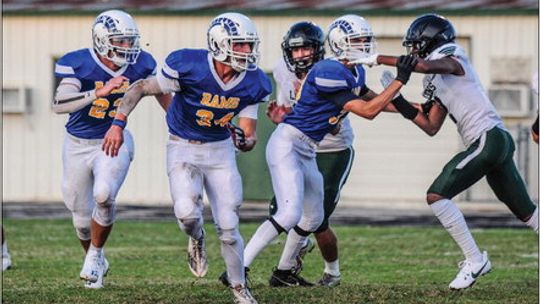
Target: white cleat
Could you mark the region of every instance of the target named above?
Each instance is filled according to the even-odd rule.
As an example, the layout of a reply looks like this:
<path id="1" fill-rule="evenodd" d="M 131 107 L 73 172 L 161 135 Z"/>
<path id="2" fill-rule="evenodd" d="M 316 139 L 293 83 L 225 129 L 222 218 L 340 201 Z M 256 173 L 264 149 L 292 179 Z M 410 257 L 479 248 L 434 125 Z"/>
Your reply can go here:
<path id="1" fill-rule="evenodd" d="M 99 277 L 103 275 L 104 268 L 103 255 L 93 250 L 88 250 L 80 275 L 80 278 L 91 283 L 94 283 L 98 281 Z"/>
<path id="2" fill-rule="evenodd" d="M 330 274 L 326 272 L 324 272 L 322 277 L 318 282 L 317 284 L 321 286 L 332 287 L 338 286 L 339 285 L 341 280 L 341 276 L 340 275 L 336 276 Z"/>
<path id="3" fill-rule="evenodd" d="M 12 263 L 10 257 L 9 253 L 4 254 L 6 255 L 2 255 L 3 265 L 3 270 L 1 271 L 4 271 L 10 268 L 11 268 Z"/>
<path id="4" fill-rule="evenodd" d="M 192 273 L 197 277 L 201 278 L 205 276 L 208 270 L 208 264 L 206 252 L 205 247 L 205 233 L 203 229 L 203 233 L 201 238 L 197 240 L 189 237 L 188 248 L 188 265 Z"/>
<path id="5" fill-rule="evenodd" d="M 84 287 L 90 289 L 99 289 L 104 287 L 104 277 L 106 277 L 108 273 L 109 269 L 109 264 L 106 258 L 104 256 L 103 258 L 103 265 L 102 263 L 103 269 L 103 274 L 99 276 L 97 281 L 93 283 L 88 281 L 85 281 L 85 283 Z"/>
<path id="6" fill-rule="evenodd" d="M 294 269 L 295 273 L 298 274 L 302 271 L 303 267 L 303 264 L 305 256 L 314 249 L 315 245 L 311 238 L 307 238 L 307 242 L 306 243 L 300 250 L 298 254 L 295 259 L 297 264 L 295 268 Z"/>
<path id="7" fill-rule="evenodd" d="M 247 288 L 243 285 L 238 285 L 236 287 L 232 288 L 231 288 L 235 297 L 234 303 L 241 304 L 256 304 L 258 303 L 255 299 L 251 294 L 248 288 Z"/>
<path id="8" fill-rule="evenodd" d="M 484 275 L 491 271 L 491 262 L 490 262 L 486 251 L 484 251 L 482 255 L 482 261 L 478 263 L 473 263 L 467 260 L 465 260 L 459 263 L 460 270 L 455 279 L 449 284 L 449 288 L 453 290 L 458 290 L 465 289 L 472 286 L 476 281 L 479 277 Z"/>

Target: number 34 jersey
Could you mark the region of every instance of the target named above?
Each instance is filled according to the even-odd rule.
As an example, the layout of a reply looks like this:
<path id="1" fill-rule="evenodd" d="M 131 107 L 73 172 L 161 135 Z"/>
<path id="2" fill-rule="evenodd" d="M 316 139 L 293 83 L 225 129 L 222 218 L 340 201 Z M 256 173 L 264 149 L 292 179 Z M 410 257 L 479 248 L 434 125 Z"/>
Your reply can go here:
<path id="1" fill-rule="evenodd" d="M 98 89 L 104 86 L 111 79 L 118 76 L 123 76 L 129 79 L 119 88 L 114 90 L 107 96 L 102 98 L 98 98 L 91 104 L 77 111 L 70 114 L 66 127 L 68 133 L 79 138 L 90 139 L 99 139 L 104 137 L 111 124 L 123 96 L 130 84 L 138 80 L 146 78 L 156 73 L 156 62 L 152 56 L 147 52 L 141 51 L 136 63 L 127 65 L 116 71 L 111 70 L 102 63 L 92 49 L 83 49 L 68 53 L 58 60 L 55 67 L 55 76 L 61 78 L 75 78 L 79 80 L 81 84 L 80 92 Z"/>
<path id="2" fill-rule="evenodd" d="M 213 58 L 206 49 L 182 49 L 173 52 L 167 57 L 161 74 L 157 79 L 164 78 L 178 82 L 174 99 L 167 112 L 167 121 L 170 133 L 185 139 L 209 142 L 227 139 L 230 135 L 225 127 L 234 116 L 247 106 L 267 101 L 272 89 L 271 84 L 267 76 L 259 69 L 252 71 L 244 71 L 225 84 L 217 74 L 214 65 Z"/>

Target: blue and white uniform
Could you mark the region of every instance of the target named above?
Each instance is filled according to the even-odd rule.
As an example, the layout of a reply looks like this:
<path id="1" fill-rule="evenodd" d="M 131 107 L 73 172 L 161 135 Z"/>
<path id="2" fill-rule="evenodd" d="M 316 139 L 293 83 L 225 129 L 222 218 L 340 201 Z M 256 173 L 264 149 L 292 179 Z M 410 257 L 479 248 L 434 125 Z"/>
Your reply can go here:
<path id="1" fill-rule="evenodd" d="M 242 199 L 242 187 L 241 178 L 236 163 L 235 148 L 226 125 L 235 116 L 257 119 L 257 111 L 258 103 L 267 101 L 272 89 L 269 79 L 260 69 L 240 72 L 230 82 L 224 83 L 218 75 L 214 66 L 214 60 L 208 50 L 196 49 L 181 49 L 173 52 L 167 57 L 163 68 L 157 79 L 163 92 L 175 92 L 175 97 L 167 112 L 167 120 L 170 136 L 167 147 L 167 168 L 175 215 L 181 229 L 195 239 L 199 237 L 203 221 L 203 189 L 205 190 L 212 210 L 213 218 L 222 244 L 222 251 L 232 284 L 242 283 L 243 278 L 232 274 L 243 272 L 243 258 L 241 253 L 243 249 L 243 242 L 238 229 L 238 212 Z M 231 245 L 236 248 L 231 251 Z"/>
<path id="2" fill-rule="evenodd" d="M 364 84 L 365 78 L 362 67 L 356 67 L 354 74 L 338 61 L 328 59 L 319 62 L 310 70 L 300 90 L 297 102 L 292 112 L 285 117 L 284 122 L 279 125 L 272 135 L 267 146 L 266 154 L 278 206 L 278 211 L 273 217 L 284 229 L 288 230 L 298 224 L 300 228 L 306 231 L 314 231 L 321 223 L 323 216 L 323 182 L 315 160 L 317 145 L 348 113 L 324 96 L 347 90 L 358 94 Z"/>
<path id="3" fill-rule="evenodd" d="M 121 75 L 128 78 L 121 87 L 112 91 L 110 95 L 95 100 L 90 104 L 70 114 L 66 127 L 66 133 L 63 149 L 63 175 L 62 190 L 65 203 L 68 208 L 73 214 L 73 221 L 78 235 L 81 240 L 90 240 L 90 220 L 92 216 L 97 223 L 103 226 L 110 226 L 114 221 L 115 199 L 119 189 L 124 180 L 134 153 L 133 140 L 129 132 L 125 129 L 124 134 L 125 141 L 121 148 L 117 158 L 108 157 L 101 149 L 103 139 L 113 120 L 118 106 L 123 96 L 130 84 L 156 74 L 156 63 L 151 55 L 143 51 L 135 64 L 126 65 L 116 71 L 111 70 L 100 61 L 93 49 L 82 49 L 68 53 L 58 60 L 55 67 L 55 76 L 63 79 L 63 82 L 76 87 L 81 92 L 90 92 L 103 86 L 111 79 Z"/>

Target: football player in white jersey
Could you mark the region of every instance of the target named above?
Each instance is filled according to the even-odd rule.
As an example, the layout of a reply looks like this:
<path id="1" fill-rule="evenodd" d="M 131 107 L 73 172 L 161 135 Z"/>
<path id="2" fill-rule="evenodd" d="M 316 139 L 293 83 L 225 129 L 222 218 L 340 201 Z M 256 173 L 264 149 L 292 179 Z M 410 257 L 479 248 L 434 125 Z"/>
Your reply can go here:
<path id="1" fill-rule="evenodd" d="M 337 237 L 329 225 L 329 218 L 333 212 L 339 200 L 340 192 L 348 177 L 354 157 L 354 150 L 352 146 L 354 135 L 348 117 L 344 117 L 336 131 L 326 135 L 317 147 L 316 159 L 318 168 L 323 177 L 324 191 L 324 219 L 322 224 L 314 233 L 319 248 L 325 263 L 325 267 L 322 278 L 318 281 L 318 285 L 333 287 L 340 283 L 341 276 L 339 267 Z M 279 60 L 273 72 L 277 87 L 277 101 L 270 103 L 267 112 L 270 119 L 277 124 L 282 122 L 285 114 L 290 113 L 296 101 L 296 96 L 301 83 L 313 65 L 320 60 L 324 59 L 324 42 L 325 36 L 323 30 L 312 22 L 301 21 L 292 25 L 284 37 L 282 44 L 283 59 Z M 314 243 L 307 237 L 306 242 L 300 251 L 296 268 L 300 271 L 302 267 L 304 255 L 313 249 Z M 274 215 L 277 210 L 277 204 L 274 196 L 270 205 L 270 214 Z M 371 35 L 367 38 L 374 40 Z M 364 85 L 363 90 L 368 91 Z"/>
<path id="2" fill-rule="evenodd" d="M 447 115 L 455 122 L 466 149 L 453 157 L 428 189 L 426 200 L 436 216 L 458 245 L 465 256 L 465 260 L 459 264 L 460 270 L 448 287 L 457 290 L 471 287 L 478 278 L 491 270 L 491 264 L 486 251 L 480 251 L 468 228 L 463 215 L 451 198 L 470 187 L 485 176 L 491 188 L 496 195 L 521 221 L 538 233 L 538 209 L 529 196 L 525 185 L 513 161 L 514 142 L 484 90 L 476 73 L 461 46 L 455 43 L 456 34 L 453 25 L 445 18 L 435 14 L 425 14 L 413 21 L 406 34 L 403 44 L 408 50 L 409 56 L 417 57 L 419 61 L 414 71 L 425 74 L 423 95 L 429 101 L 423 105 L 411 104 L 400 95 L 393 103 L 403 116 L 409 119 L 429 135 L 433 136 L 439 131 Z M 398 57 L 376 55 L 356 61 L 367 65 L 382 64 L 393 66 L 397 63 Z"/>
<path id="3" fill-rule="evenodd" d="M 227 268 L 227 275 L 236 303 L 257 303 L 246 286 L 243 258 L 244 243 L 239 231 L 239 209 L 242 202 L 242 188 L 241 177 L 237 168 L 235 147 L 241 151 L 252 150 L 256 142 L 256 129 L 258 104 L 267 100 L 271 92 L 271 82 L 258 65 L 259 54 L 258 50 L 259 38 L 255 24 L 246 16 L 236 13 L 226 13 L 218 16 L 211 21 L 208 31 L 208 49 L 180 49 L 169 54 L 162 70 L 155 79 L 142 81 L 128 90 L 117 114 L 117 119 L 125 120 L 142 96 L 170 92 L 176 92 L 172 103 L 167 112 L 167 122 L 170 134 L 167 146 L 167 169 L 176 218 L 180 229 L 189 236 L 188 253 L 188 265 L 195 277 L 204 277 L 208 269 L 203 226 L 203 190 L 207 194 L 218 235 L 221 242 L 221 252 Z M 105 139 L 104 150 L 113 155 L 122 144 L 122 131 L 116 126 L 112 126 Z M 238 127 L 232 126 L 230 122 L 237 114 L 239 118 Z"/>
<path id="4" fill-rule="evenodd" d="M 279 262 L 270 279 L 270 286 L 308 286 L 312 285 L 298 275 L 296 258 L 310 233 L 317 231 L 324 219 L 324 192 L 323 178 L 317 167 L 316 150 L 318 145 L 328 133 L 335 132 L 344 118 L 351 112 L 371 120 L 387 107 L 394 95 L 403 84 L 407 82 L 416 62 L 414 58 L 404 58 L 398 64 L 398 75 L 383 92 L 369 101 L 359 96 L 365 89 L 365 75 L 363 67 L 349 62 L 370 54 L 374 51 L 373 34 L 369 25 L 364 18 L 354 15 L 346 15 L 334 20 L 328 31 L 328 40 L 331 49 L 336 58 L 321 60 L 312 67 L 304 78 L 293 110 L 285 116 L 272 135 L 267 145 L 266 156 L 272 179 L 272 183 L 277 205 L 277 212 L 261 224 L 246 246 L 245 253 L 245 266 L 249 267 L 257 255 L 275 238 L 282 232 L 287 232 L 287 239 Z"/>
<path id="5" fill-rule="evenodd" d="M 87 252 L 80 276 L 85 282 L 87 288 L 103 288 L 103 278 L 108 272 L 108 263 L 104 256 L 103 248 L 115 222 L 116 196 L 126 176 L 134 152 L 133 142 L 130 133 L 125 129 L 126 144 L 120 152 L 118 158 L 111 158 L 101 151 L 104 135 L 111 125 L 125 126 L 124 121 L 114 120 L 116 109 L 129 85 L 138 80 L 154 76 L 157 63 L 150 54 L 141 50 L 139 43 L 139 33 L 136 23 L 129 14 L 118 10 L 111 10 L 101 13 L 95 20 L 92 31 L 93 47 L 70 52 L 59 59 L 55 67 L 55 76 L 61 79 L 56 91 L 53 107 L 53 111 L 58 114 L 69 113 L 63 149 L 63 172 L 62 191 L 65 204 L 72 213 L 74 227 L 83 249 Z M 165 109 L 173 96 L 162 95 L 157 99 Z"/>

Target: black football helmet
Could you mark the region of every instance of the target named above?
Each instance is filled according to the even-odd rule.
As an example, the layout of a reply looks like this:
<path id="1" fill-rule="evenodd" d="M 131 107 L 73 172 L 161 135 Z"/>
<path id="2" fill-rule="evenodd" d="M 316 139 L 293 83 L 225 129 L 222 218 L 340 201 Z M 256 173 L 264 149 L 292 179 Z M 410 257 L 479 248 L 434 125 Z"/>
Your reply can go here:
<path id="1" fill-rule="evenodd" d="M 281 46 L 284 58 L 288 68 L 291 72 L 298 73 L 306 73 L 315 63 L 324 58 L 324 41 L 325 39 L 323 31 L 319 26 L 311 22 L 303 21 L 292 25 L 283 39 Z M 313 52 L 311 56 L 294 59 L 292 55 L 292 49 L 296 47 L 304 47 L 309 46 L 313 47 Z"/>
<path id="2" fill-rule="evenodd" d="M 409 54 L 415 49 L 419 57 L 424 58 L 441 45 L 454 41 L 456 37 L 456 33 L 454 28 L 450 22 L 445 17 L 435 14 L 426 14 L 415 19 L 409 28 L 404 39 L 403 44 L 406 47 Z"/>

